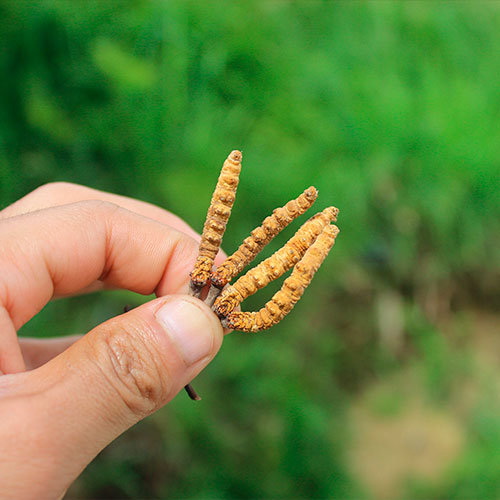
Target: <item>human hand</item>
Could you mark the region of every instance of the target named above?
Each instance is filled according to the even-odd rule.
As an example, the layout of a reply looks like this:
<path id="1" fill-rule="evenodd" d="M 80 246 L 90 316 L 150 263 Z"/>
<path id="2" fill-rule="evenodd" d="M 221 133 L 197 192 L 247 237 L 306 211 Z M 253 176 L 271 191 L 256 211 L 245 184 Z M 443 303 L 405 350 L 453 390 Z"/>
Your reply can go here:
<path id="1" fill-rule="evenodd" d="M 143 202 L 66 183 L 57 183 L 43 186 L 0 212 L 0 421 L 0 492 L 3 499 L 59 498 L 95 455 L 125 430 L 169 401 L 212 360 L 221 345 L 223 332 L 217 317 L 203 302 L 186 295 L 174 295 L 187 292 L 190 271 L 196 258 L 199 237 L 187 224 L 169 212 Z M 143 294 L 155 293 L 160 297 L 98 326 L 85 335 L 45 340 L 17 338 L 17 330 L 44 307 L 53 297 L 77 294 L 102 287 L 127 289 Z M 215 264 L 223 262 L 220 254 Z"/>

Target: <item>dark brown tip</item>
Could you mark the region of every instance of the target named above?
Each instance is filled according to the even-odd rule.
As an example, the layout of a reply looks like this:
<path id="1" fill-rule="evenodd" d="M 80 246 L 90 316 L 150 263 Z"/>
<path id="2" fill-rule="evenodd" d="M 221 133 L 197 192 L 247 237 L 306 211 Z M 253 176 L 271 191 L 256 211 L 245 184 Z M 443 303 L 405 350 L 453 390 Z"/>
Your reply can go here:
<path id="1" fill-rule="evenodd" d="M 192 400 L 199 401 L 201 400 L 201 398 L 198 394 L 194 388 L 191 384 L 188 384 L 184 387 L 187 393 Z"/>

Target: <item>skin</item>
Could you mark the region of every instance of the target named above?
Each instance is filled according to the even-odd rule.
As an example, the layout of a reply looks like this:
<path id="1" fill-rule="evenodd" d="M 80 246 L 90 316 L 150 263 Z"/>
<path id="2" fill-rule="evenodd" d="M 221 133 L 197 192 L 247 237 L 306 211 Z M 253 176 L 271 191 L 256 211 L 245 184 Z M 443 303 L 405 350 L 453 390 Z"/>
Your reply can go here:
<path id="1" fill-rule="evenodd" d="M 147 203 L 66 183 L 53 183 L 39 188 L 0 212 L 0 383 L 0 488 L 2 499 L 61 498 L 71 483 L 102 449 L 125 430 L 169 401 L 213 359 L 222 344 L 223 331 L 216 317 L 204 303 L 192 297 L 182 297 L 202 312 L 207 341 L 203 358 L 189 364 L 155 318 L 155 313 L 168 301 L 180 299 L 175 295 L 187 292 L 189 276 L 198 252 L 199 235 L 177 216 Z M 85 335 L 43 340 L 17 337 L 16 331 L 55 297 L 75 295 L 102 288 L 123 288 L 143 294 L 155 293 L 158 298 L 98 326 Z M 221 264 L 226 257 L 220 252 L 214 264 Z"/>

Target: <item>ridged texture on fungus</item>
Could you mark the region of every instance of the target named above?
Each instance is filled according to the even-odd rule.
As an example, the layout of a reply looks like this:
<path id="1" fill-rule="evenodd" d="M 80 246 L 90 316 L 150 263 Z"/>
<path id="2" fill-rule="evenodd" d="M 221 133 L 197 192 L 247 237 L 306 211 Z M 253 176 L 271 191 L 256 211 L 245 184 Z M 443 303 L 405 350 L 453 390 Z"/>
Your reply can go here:
<path id="1" fill-rule="evenodd" d="M 300 298 L 329 252 L 334 243 L 339 230 L 335 225 L 328 225 L 308 249 L 302 259 L 296 265 L 291 275 L 284 282 L 282 287 L 263 308 L 256 312 L 232 312 L 226 319 L 226 326 L 232 329 L 247 332 L 257 332 L 272 327 L 281 321 L 291 310 Z"/>
<path id="2" fill-rule="evenodd" d="M 199 254 L 191 275 L 191 283 L 192 287 L 199 288 L 203 287 L 209 279 L 211 274 L 213 262 L 218 252 L 233 205 L 240 176 L 242 155 L 240 151 L 234 150 L 230 154 L 224 163 L 214 192 L 211 201 L 204 226 L 201 240 L 199 248 Z"/>
<path id="3" fill-rule="evenodd" d="M 232 285 L 225 288 L 215 302 L 213 308 L 219 317 L 226 317 L 239 304 L 246 298 L 264 287 L 270 282 L 280 277 L 302 259 L 306 251 L 321 233 L 325 227 L 335 220 L 338 214 L 338 209 L 334 207 L 328 207 L 305 222 L 288 242 L 271 256 L 263 261 L 256 267 L 251 269 Z"/>
<path id="4" fill-rule="evenodd" d="M 245 239 L 238 249 L 221 264 L 212 274 L 211 280 L 213 285 L 221 289 L 243 270 L 247 265 L 251 263 L 261 250 L 278 234 L 295 219 L 309 209 L 316 200 L 318 193 L 315 187 L 312 186 L 307 189 L 297 198 L 290 201 L 282 207 L 275 209 L 271 215 L 264 219 L 262 225 L 253 230 L 250 236 Z"/>

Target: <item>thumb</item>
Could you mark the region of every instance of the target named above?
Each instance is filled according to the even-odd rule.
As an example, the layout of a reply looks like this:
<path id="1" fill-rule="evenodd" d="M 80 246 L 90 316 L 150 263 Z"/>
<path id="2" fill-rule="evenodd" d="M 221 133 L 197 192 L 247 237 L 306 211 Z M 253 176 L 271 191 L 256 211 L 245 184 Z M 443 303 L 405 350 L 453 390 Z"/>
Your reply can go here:
<path id="1" fill-rule="evenodd" d="M 36 418 L 44 421 L 43 432 L 50 436 L 51 448 L 66 469 L 70 467 L 75 470 L 64 471 L 74 478 L 99 451 L 125 430 L 169 401 L 213 359 L 222 344 L 223 330 L 215 314 L 201 300 L 184 295 L 173 295 L 154 300 L 100 325 L 79 340 L 63 353 L 29 374 L 34 377 L 33 383 L 39 387 Z"/>

